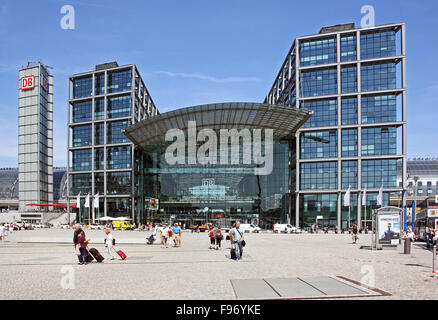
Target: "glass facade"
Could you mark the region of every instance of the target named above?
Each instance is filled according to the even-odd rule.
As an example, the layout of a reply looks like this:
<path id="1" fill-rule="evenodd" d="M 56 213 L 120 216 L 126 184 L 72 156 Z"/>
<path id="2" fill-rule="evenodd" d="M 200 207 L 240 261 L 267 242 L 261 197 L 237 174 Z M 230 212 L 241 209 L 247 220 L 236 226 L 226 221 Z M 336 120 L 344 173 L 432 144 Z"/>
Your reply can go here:
<path id="1" fill-rule="evenodd" d="M 92 125 L 83 125 L 79 126 L 76 126 L 72 127 L 72 146 L 75 147 L 90 146 L 92 143 Z"/>
<path id="2" fill-rule="evenodd" d="M 95 123 L 94 128 L 95 128 L 94 137 L 95 139 L 94 144 L 96 145 L 100 145 L 104 144 L 105 133 L 104 128 L 105 124 L 103 122 L 101 123 Z"/>
<path id="3" fill-rule="evenodd" d="M 79 98 L 88 97 L 92 95 L 92 77 L 90 76 L 88 77 L 78 78 L 74 79 L 73 84 L 73 97 L 75 98 Z"/>
<path id="4" fill-rule="evenodd" d="M 302 77 L 301 82 L 303 95 L 304 97 L 321 96 L 326 95 L 337 94 L 337 72 L 336 68 L 327 68 L 325 69 L 320 69 L 313 71 L 302 71 Z"/>
<path id="5" fill-rule="evenodd" d="M 319 131 L 302 133 L 301 138 L 301 149 L 300 153 L 301 159 L 322 158 L 328 158 L 337 157 L 337 133 L 334 129 L 329 131 Z"/>
<path id="6" fill-rule="evenodd" d="M 331 38 L 319 39 L 315 40 L 303 41 L 300 44 L 300 62 L 302 66 L 317 65 L 321 64 L 334 63 L 337 59 L 337 55 L 336 38 L 332 37 Z"/>
<path id="7" fill-rule="evenodd" d="M 126 96 L 122 96 L 110 97 L 108 98 L 107 115 L 108 118 L 112 118 L 127 117 L 131 116 L 131 96 L 129 95 L 124 95 Z"/>
<path id="8" fill-rule="evenodd" d="M 107 148 L 107 168 L 110 169 L 124 169 L 131 168 L 131 146 L 129 145 L 127 146 L 119 146 L 115 147 Z"/>
<path id="9" fill-rule="evenodd" d="M 267 175 L 254 175 L 255 164 L 244 164 L 243 159 L 251 154 L 251 146 L 240 141 L 239 146 L 239 164 L 224 164 L 220 161 L 222 153 L 227 152 L 222 149 L 217 150 L 217 164 L 177 164 L 169 164 L 166 159 L 165 152 L 167 144 L 162 141 L 145 146 L 136 159 L 140 159 L 140 165 L 136 174 L 139 181 L 138 187 L 140 199 L 139 213 L 145 220 L 148 214 L 150 219 L 166 219 L 172 214 L 179 220 L 200 221 L 215 221 L 219 217 L 224 219 L 241 220 L 246 223 L 253 218 L 260 219 L 260 224 L 266 225 L 275 221 L 285 221 L 289 206 L 289 145 L 287 141 L 279 140 L 275 138 L 273 148 L 273 172 Z M 147 200 L 151 198 L 159 198 L 161 211 L 152 211 L 147 209 Z M 228 149 L 228 159 L 232 155 Z M 263 142 L 261 150 L 265 150 Z M 207 206 L 208 212 L 204 211 Z"/>
<path id="10" fill-rule="evenodd" d="M 305 194 L 300 196 L 300 202 L 301 208 L 299 209 L 303 212 L 302 219 L 300 225 L 307 227 L 311 227 L 315 222 L 317 216 L 323 216 L 323 219 L 318 221 L 323 225 L 335 226 L 337 219 L 337 194 Z"/>
<path id="11" fill-rule="evenodd" d="M 126 172 L 107 172 L 107 184 L 106 191 L 107 189 L 107 194 L 131 194 L 132 189 L 131 191 L 132 186 L 131 181 L 131 172 L 130 171 Z"/>
<path id="12" fill-rule="evenodd" d="M 298 132 L 298 141 L 292 145 L 298 150 L 291 153 L 291 173 L 296 175 L 290 179 L 293 190 L 300 190 L 293 197 L 295 220 L 306 225 L 315 223 L 313 211 L 308 211 L 308 198 L 322 206 L 320 196 L 341 199 L 350 185 L 355 191 L 351 209 L 351 223 L 358 220 L 358 211 L 363 210 L 364 206 L 358 207 L 357 199 L 366 187 L 368 193 L 372 194 L 383 185 L 385 194 L 403 192 L 404 184 L 396 184 L 396 163 L 405 168 L 402 164 L 406 162 L 406 80 L 404 72 L 406 68 L 406 41 L 405 24 L 401 23 L 365 28 L 357 28 L 349 24 L 332 26 L 321 29 L 320 33 L 296 38 L 282 66 L 291 66 L 292 70 L 281 70 L 266 97 L 265 102 L 276 104 L 283 104 L 289 101 L 296 101 L 294 106 L 314 111 L 313 115 Z M 340 218 L 339 227 L 348 225 L 348 209 L 341 205 L 333 211 Z M 407 172 L 402 172 L 403 179 L 407 179 Z M 289 60 L 295 57 L 300 57 L 297 61 Z M 294 158 L 293 154 L 299 154 L 298 159 Z M 334 138 L 330 139 L 329 130 Z M 291 88 L 297 87 L 295 93 Z"/>
<path id="13" fill-rule="evenodd" d="M 92 182 L 91 175 L 90 173 L 79 173 L 77 174 L 73 174 L 70 176 L 71 182 L 71 190 L 73 194 L 78 194 L 79 192 L 84 195 L 91 193 Z"/>
<path id="14" fill-rule="evenodd" d="M 69 101 L 70 111 L 69 129 L 70 133 L 69 153 L 70 157 L 69 176 L 71 180 L 70 201 L 75 202 L 77 194 L 81 191 L 82 200 L 89 191 L 90 195 L 100 194 L 99 209 L 95 217 L 106 215 L 116 217 L 121 215 L 133 218 L 134 206 L 134 180 L 132 158 L 134 146 L 130 140 L 123 134 L 122 130 L 134 123 L 134 119 L 143 119 L 157 114 L 158 112 L 135 66 L 131 65 L 119 67 L 116 62 L 96 66 L 95 70 L 88 73 L 69 77 L 70 91 Z M 77 215 L 83 222 L 88 223 L 89 216 L 86 209 Z M 135 76 L 135 88 L 131 85 Z M 87 125 L 79 122 L 90 121 Z"/>
<path id="15" fill-rule="evenodd" d="M 357 124 L 358 122 L 358 106 L 357 99 L 356 97 L 350 98 L 352 97 L 346 97 L 341 99 L 341 115 L 342 125 Z"/>
<path id="16" fill-rule="evenodd" d="M 95 95 L 101 95 L 105 94 L 105 73 L 95 74 Z"/>
<path id="17" fill-rule="evenodd" d="M 361 69 L 361 85 L 362 91 L 373 91 L 391 89 L 396 89 L 396 64 L 392 62 L 379 62 L 381 63 L 362 64 Z"/>
<path id="18" fill-rule="evenodd" d="M 105 118 L 104 103 L 105 103 L 103 98 L 98 98 L 100 99 L 95 99 L 95 106 L 94 113 L 95 111 L 94 119 L 97 120 L 101 120 Z"/>
<path id="19" fill-rule="evenodd" d="M 338 163 L 333 161 L 334 162 L 318 162 L 302 163 L 300 166 L 300 182 L 301 190 L 329 189 L 337 189 L 338 185 L 337 181 L 338 173 Z"/>
<path id="20" fill-rule="evenodd" d="M 122 121 L 115 121 L 107 122 L 107 144 L 124 143 L 129 142 L 129 140 L 122 132 L 122 130 L 126 128 L 130 125 L 130 121 L 129 120 L 126 120 Z"/>
<path id="21" fill-rule="evenodd" d="M 357 50 L 356 35 L 352 34 L 352 35 L 341 36 L 341 61 L 344 62 L 349 61 L 353 61 L 357 60 Z"/>
<path id="22" fill-rule="evenodd" d="M 361 117 L 362 119 L 362 123 L 369 123 L 388 122 L 397 121 L 397 100 L 395 95 L 374 95 L 372 96 L 362 96 L 362 113 Z"/>
<path id="23" fill-rule="evenodd" d="M 342 138 L 341 136 L 342 142 L 342 157 L 350 157 L 357 156 L 358 154 L 358 142 L 357 129 L 343 129 L 341 132 Z"/>
<path id="24" fill-rule="evenodd" d="M 80 149 L 72 152 L 72 170 L 75 171 L 82 171 L 91 170 L 92 168 L 92 149 Z"/>
<path id="25" fill-rule="evenodd" d="M 355 161 L 342 161 L 342 179 L 341 177 L 342 185 L 342 189 L 347 189 L 350 187 L 354 189 L 356 189 L 358 185 L 358 162 L 354 160 Z"/>
<path id="26" fill-rule="evenodd" d="M 113 93 L 118 92 L 129 91 L 131 90 L 132 80 L 132 71 L 133 70 L 129 69 L 128 70 L 118 71 L 109 72 L 108 75 L 108 80 L 107 89 L 108 93 Z"/>
<path id="27" fill-rule="evenodd" d="M 91 99 L 86 101 L 76 102 L 72 104 L 72 116 L 73 122 L 77 123 L 78 122 L 91 121 L 92 119 L 92 103 Z"/>
<path id="28" fill-rule="evenodd" d="M 381 57 L 396 56 L 396 35 L 394 30 L 389 30 L 387 31 L 375 31 L 361 34 L 361 59 L 383 58 Z"/>
<path id="29" fill-rule="evenodd" d="M 349 66 L 347 67 L 342 67 L 341 72 L 341 91 L 342 93 L 346 93 L 357 92 L 357 67 L 355 66 Z"/>
<path id="30" fill-rule="evenodd" d="M 397 127 L 377 127 L 373 128 L 362 128 L 362 156 L 379 155 L 395 155 L 397 152 Z"/>
<path id="31" fill-rule="evenodd" d="M 338 120 L 338 116 L 337 99 L 325 99 L 323 100 L 314 100 L 303 102 L 301 104 L 301 108 L 314 111 L 313 115 L 302 127 L 312 127 L 333 126 L 337 125 Z"/>
<path id="32" fill-rule="evenodd" d="M 379 188 L 383 185 L 384 188 L 393 188 L 397 187 L 397 180 L 396 172 L 397 160 L 389 159 L 384 159 L 380 160 L 362 160 L 362 188 Z"/>

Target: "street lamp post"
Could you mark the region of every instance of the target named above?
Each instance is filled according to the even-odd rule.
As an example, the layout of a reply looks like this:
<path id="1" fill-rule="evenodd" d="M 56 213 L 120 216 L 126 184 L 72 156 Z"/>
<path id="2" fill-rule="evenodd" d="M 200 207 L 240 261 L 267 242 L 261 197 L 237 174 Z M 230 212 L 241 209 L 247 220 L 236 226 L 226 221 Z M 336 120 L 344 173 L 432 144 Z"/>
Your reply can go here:
<path id="1" fill-rule="evenodd" d="M 417 204 L 417 200 L 418 182 L 418 176 L 414 176 L 413 178 L 415 183 L 415 192 L 414 201 L 414 205 L 412 209 L 412 231 L 414 231 L 415 221 L 416 210 Z"/>

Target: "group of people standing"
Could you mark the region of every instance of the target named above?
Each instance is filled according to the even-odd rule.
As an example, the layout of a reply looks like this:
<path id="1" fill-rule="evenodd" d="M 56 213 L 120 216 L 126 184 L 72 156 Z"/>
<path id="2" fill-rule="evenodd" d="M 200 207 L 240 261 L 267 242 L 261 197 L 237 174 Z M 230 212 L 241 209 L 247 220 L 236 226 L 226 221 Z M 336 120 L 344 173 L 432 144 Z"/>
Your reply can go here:
<path id="1" fill-rule="evenodd" d="M 163 225 L 163 226 L 160 230 L 161 244 L 161 248 L 168 248 L 172 246 L 176 247 L 180 247 L 182 244 L 181 235 L 182 231 L 181 226 L 180 226 L 176 223 L 172 226 Z"/>
<path id="2" fill-rule="evenodd" d="M 215 226 L 210 226 L 209 231 L 210 245 L 209 249 L 213 249 L 218 250 L 221 248 L 221 241 L 223 240 L 223 236 L 222 231 L 220 225 L 219 227 Z"/>

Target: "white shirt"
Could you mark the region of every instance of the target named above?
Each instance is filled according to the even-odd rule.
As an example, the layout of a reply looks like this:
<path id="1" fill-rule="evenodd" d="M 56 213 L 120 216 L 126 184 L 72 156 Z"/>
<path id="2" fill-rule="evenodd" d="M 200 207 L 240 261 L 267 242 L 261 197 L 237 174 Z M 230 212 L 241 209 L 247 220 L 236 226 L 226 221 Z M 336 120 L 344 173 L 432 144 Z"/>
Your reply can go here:
<path id="1" fill-rule="evenodd" d="M 0 236 L 3 236 L 5 232 L 5 226 L 0 226 Z"/>
<path id="2" fill-rule="evenodd" d="M 112 246 L 113 241 L 113 237 L 111 233 L 110 233 L 108 234 L 107 234 L 105 239 L 107 247 L 108 246 Z"/>

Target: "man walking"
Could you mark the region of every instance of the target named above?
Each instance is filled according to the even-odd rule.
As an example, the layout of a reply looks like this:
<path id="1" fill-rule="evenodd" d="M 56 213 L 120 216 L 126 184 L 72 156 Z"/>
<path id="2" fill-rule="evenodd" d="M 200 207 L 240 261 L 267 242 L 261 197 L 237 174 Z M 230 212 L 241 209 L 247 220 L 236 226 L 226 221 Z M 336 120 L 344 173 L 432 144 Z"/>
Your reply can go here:
<path id="1" fill-rule="evenodd" d="M 238 261 L 242 259 L 243 250 L 244 236 L 244 232 L 240 227 L 240 221 L 237 221 L 235 226 L 231 231 L 231 243 L 235 245 L 234 246 L 236 257 L 236 261 Z"/>
<path id="2" fill-rule="evenodd" d="M 108 228 L 104 230 L 106 235 L 105 240 L 105 245 L 107 249 L 107 250 L 110 260 L 114 260 L 111 249 L 113 248 L 113 237 L 110 230 Z"/>
<path id="3" fill-rule="evenodd" d="M 179 247 L 181 244 L 181 227 L 176 223 L 175 222 L 173 229 L 173 238 L 175 247 Z"/>

